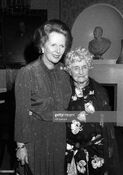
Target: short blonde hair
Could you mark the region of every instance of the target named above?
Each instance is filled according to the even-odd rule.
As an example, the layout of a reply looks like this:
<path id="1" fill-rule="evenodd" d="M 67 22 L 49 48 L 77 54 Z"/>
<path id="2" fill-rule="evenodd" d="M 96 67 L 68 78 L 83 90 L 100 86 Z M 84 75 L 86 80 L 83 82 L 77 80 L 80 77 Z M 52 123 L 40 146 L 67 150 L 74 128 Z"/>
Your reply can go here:
<path id="1" fill-rule="evenodd" d="M 93 56 L 87 49 L 80 47 L 78 48 L 74 49 L 76 50 L 70 50 L 72 51 L 68 52 L 65 58 L 65 66 L 67 70 L 71 69 L 71 65 L 75 62 L 82 62 L 80 61 L 85 60 L 89 69 L 92 68 L 92 64 Z"/>
<path id="2" fill-rule="evenodd" d="M 65 23 L 60 20 L 56 19 L 52 19 L 50 20 L 49 20 L 44 23 L 39 27 L 35 30 L 33 37 L 33 41 L 35 45 L 40 51 L 41 48 L 39 47 L 43 46 L 44 46 L 44 45 L 47 41 L 49 38 L 49 34 L 53 32 L 55 32 L 60 33 L 64 35 L 66 39 L 66 45 L 65 54 L 70 50 L 72 43 L 72 38 L 73 40 L 71 32 L 69 28 Z"/>

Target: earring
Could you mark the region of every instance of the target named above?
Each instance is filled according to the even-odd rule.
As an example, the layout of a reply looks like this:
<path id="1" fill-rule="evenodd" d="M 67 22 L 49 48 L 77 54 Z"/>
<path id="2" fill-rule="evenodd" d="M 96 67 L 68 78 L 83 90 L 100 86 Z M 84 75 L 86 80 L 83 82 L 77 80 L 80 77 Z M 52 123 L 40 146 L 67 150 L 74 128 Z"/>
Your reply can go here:
<path id="1" fill-rule="evenodd" d="M 42 47 L 42 53 L 44 53 L 44 49 Z"/>

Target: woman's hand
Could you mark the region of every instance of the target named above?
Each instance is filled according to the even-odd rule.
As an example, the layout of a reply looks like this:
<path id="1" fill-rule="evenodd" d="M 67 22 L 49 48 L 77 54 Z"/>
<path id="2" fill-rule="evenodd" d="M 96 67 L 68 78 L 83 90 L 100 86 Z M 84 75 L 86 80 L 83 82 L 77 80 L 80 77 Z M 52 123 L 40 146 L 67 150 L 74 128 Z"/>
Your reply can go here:
<path id="1" fill-rule="evenodd" d="M 25 145 L 22 146 L 17 148 L 16 156 L 17 158 L 21 163 L 23 165 L 26 163 L 28 163 L 28 155 L 27 150 Z"/>

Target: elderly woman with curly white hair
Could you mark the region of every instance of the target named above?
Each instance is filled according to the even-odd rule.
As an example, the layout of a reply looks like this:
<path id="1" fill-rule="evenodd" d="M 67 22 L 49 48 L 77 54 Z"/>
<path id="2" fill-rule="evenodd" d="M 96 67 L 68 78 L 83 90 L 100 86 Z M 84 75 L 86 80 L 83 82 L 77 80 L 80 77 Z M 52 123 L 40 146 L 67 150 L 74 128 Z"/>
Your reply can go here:
<path id="1" fill-rule="evenodd" d="M 71 77 L 72 94 L 68 110 L 71 111 L 77 111 L 77 117 L 72 121 L 67 123 L 67 139 L 66 162 L 66 174 L 72 175 L 72 173 L 80 175 L 82 174 L 87 175 L 119 175 L 118 160 L 117 148 L 116 143 L 113 124 L 111 123 L 101 123 L 100 120 L 93 122 L 93 119 L 87 122 L 88 116 L 92 117 L 97 116 L 98 118 L 96 111 L 110 111 L 109 100 L 106 92 L 104 88 L 97 82 L 93 79 L 89 77 L 89 71 L 92 67 L 92 59 L 93 55 L 90 54 L 89 51 L 84 48 L 79 48 L 70 51 L 67 55 L 65 59 L 65 63 L 66 69 L 69 73 Z"/>

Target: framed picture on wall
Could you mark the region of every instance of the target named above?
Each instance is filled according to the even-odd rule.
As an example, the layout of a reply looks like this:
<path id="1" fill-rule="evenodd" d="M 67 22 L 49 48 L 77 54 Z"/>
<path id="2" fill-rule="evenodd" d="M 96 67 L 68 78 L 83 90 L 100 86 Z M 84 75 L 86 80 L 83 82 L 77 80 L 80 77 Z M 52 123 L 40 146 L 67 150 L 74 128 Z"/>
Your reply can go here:
<path id="1" fill-rule="evenodd" d="M 2 23 L 2 19 L 0 19 L 0 63 L 2 61 L 3 57 L 3 36 Z"/>
<path id="2" fill-rule="evenodd" d="M 0 60 L 2 56 L 2 32 L 1 25 L 1 21 L 0 24 Z"/>
<path id="3" fill-rule="evenodd" d="M 7 15 L 9 14 L 4 15 L 3 19 L 4 37 L 4 61 L 6 65 L 14 64 L 18 64 L 22 65 L 25 64 L 25 60 L 24 53 L 25 49 L 30 43 L 35 29 L 41 25 L 41 24 L 47 20 L 47 10 L 31 10 L 26 14 L 17 14 Z M 31 48 L 30 51 L 31 53 Z"/>

